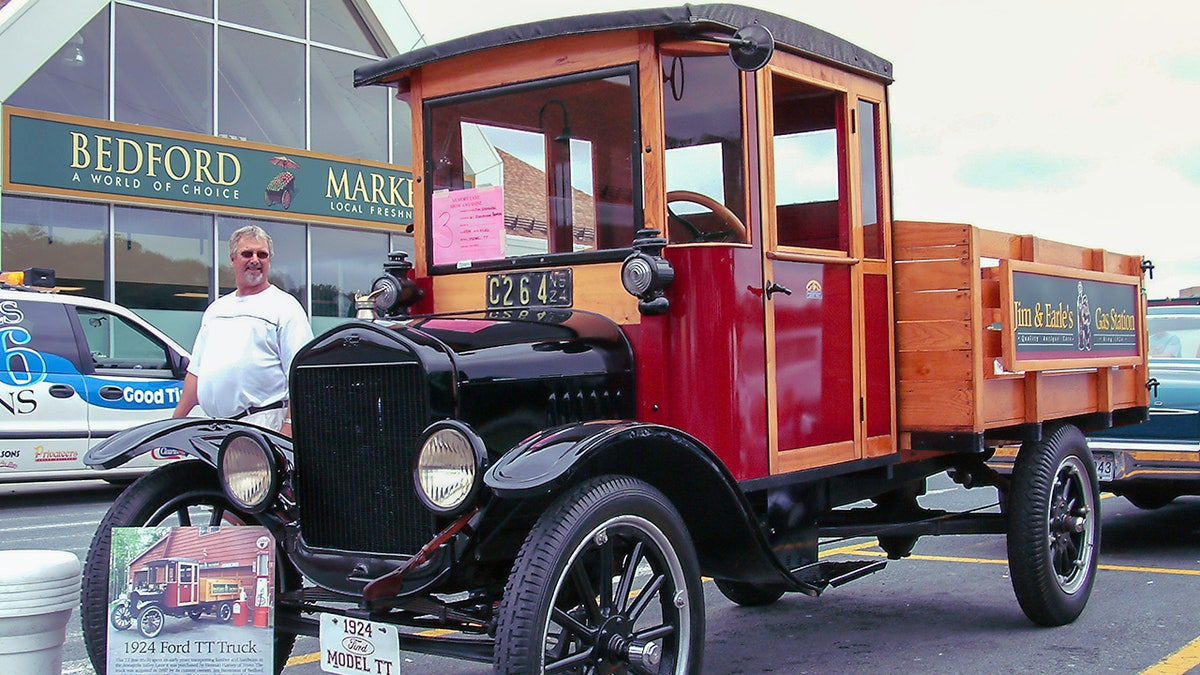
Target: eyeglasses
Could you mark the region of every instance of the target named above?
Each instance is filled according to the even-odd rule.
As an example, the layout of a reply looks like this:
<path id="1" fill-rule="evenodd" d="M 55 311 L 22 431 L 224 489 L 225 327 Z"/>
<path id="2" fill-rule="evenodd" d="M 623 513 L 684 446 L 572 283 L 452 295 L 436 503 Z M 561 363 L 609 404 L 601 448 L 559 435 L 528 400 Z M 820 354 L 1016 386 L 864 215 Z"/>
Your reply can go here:
<path id="1" fill-rule="evenodd" d="M 256 251 L 248 250 L 243 250 L 239 253 L 242 258 L 247 259 L 254 257 L 261 259 L 268 259 L 271 255 L 270 251 L 260 250 Z"/>

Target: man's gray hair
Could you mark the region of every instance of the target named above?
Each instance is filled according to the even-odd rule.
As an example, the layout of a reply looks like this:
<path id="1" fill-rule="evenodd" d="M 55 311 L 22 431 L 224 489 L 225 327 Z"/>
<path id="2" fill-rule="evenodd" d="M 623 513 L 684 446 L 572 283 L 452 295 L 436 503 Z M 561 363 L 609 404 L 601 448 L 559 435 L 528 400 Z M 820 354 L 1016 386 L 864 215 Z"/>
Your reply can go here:
<path id="1" fill-rule="evenodd" d="M 266 242 L 268 251 L 273 254 L 273 241 L 269 234 L 262 228 L 256 225 L 248 225 L 237 229 L 231 235 L 228 242 L 229 254 L 231 258 L 235 256 L 238 244 L 241 239 L 246 238 L 262 240 Z"/>

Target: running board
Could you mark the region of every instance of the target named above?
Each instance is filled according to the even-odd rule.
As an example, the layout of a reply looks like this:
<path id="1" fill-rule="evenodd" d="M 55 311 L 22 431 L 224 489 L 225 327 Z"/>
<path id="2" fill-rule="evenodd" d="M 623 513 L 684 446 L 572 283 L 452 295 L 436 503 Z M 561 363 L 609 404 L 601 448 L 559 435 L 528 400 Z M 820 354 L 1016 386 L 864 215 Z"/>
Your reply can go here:
<path id="1" fill-rule="evenodd" d="M 805 584 L 822 590 L 827 587 L 837 587 L 882 569 L 886 566 L 887 560 L 859 560 L 855 561 L 828 561 L 813 563 L 791 571 L 793 577 Z"/>

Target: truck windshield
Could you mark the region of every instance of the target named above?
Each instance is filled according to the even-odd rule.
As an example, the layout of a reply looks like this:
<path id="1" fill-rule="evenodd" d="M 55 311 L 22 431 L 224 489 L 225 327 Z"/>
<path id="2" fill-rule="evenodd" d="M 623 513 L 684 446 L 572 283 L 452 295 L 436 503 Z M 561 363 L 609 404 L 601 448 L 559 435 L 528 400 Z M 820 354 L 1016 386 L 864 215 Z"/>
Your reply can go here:
<path id="1" fill-rule="evenodd" d="M 607 260 L 600 252 L 629 248 L 641 219 L 640 165 L 635 164 L 639 136 L 634 67 L 625 67 L 539 81 L 439 99 L 426 104 L 427 140 L 428 220 L 431 262 L 437 271 L 502 265 L 520 258 L 523 264 L 535 264 L 538 256 L 571 254 Z"/>

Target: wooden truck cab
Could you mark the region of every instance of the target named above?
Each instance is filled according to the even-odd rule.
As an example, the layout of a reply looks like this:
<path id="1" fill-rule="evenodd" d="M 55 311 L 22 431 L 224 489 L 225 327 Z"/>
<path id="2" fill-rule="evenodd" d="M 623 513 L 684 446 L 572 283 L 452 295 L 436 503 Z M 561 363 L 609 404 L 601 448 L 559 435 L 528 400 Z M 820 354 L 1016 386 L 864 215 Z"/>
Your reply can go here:
<path id="1" fill-rule="evenodd" d="M 277 658 L 285 658 L 295 634 L 322 634 L 322 644 L 339 644 L 336 615 L 401 627 L 399 647 L 491 662 L 498 673 L 540 673 L 569 668 L 662 673 L 702 673 L 705 575 L 734 603 L 763 606 L 792 591 L 812 595 L 878 570 L 883 561 L 826 561 L 817 546 L 825 536 L 874 536 L 891 558 L 903 558 L 924 534 L 994 533 L 1007 535 L 1014 592 L 1031 621 L 1049 626 L 1070 623 L 1084 610 L 1100 553 L 1096 470 L 1083 433 L 1145 418 L 1147 402 L 1142 258 L 960 225 L 893 221 L 887 61 L 835 36 L 785 17 L 735 5 L 688 5 L 565 18 L 489 31 L 412 51 L 356 70 L 355 84 L 389 86 L 412 109 L 414 251 L 392 253 L 354 319 L 315 338 L 293 361 L 290 380 L 293 435 L 290 439 L 232 420 L 168 420 L 117 435 L 89 453 L 89 464 L 110 468 L 154 447 L 173 447 L 195 459 L 162 469 L 117 500 L 88 559 L 97 585 L 108 555 L 105 530 L 149 512 L 168 513 L 200 474 L 214 514 L 270 528 L 279 544 Z M 927 478 L 945 472 L 966 487 L 995 489 L 998 509 L 957 514 L 925 511 L 918 502 Z M 366 204 L 384 193 L 385 179 L 365 169 L 335 186 Z M 986 464 L 997 445 L 1020 443 L 1011 477 Z M 103 663 L 103 642 L 89 635 L 89 651 Z M 456 631 L 448 637 L 416 634 L 429 627 Z"/>

